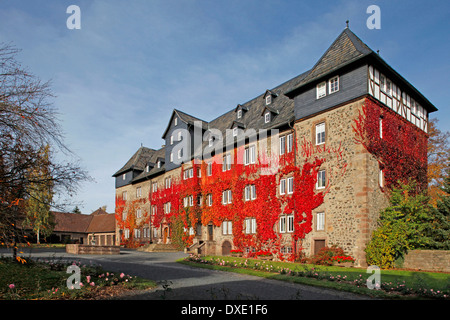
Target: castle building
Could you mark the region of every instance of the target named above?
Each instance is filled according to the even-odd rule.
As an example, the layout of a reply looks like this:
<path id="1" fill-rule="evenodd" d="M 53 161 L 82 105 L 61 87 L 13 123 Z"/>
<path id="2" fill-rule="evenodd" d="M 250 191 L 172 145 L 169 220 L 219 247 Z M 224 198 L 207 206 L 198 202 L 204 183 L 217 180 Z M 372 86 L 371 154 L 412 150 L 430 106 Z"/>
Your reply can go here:
<path id="1" fill-rule="evenodd" d="M 311 69 L 279 85 L 209 121 L 203 120 L 174 109 L 163 135 L 164 147 L 157 149 L 140 147 L 126 164 L 113 175 L 116 181 L 116 242 L 133 247 L 149 243 L 169 243 L 181 245 L 192 253 L 228 255 L 231 250 L 241 250 L 249 256 L 259 251 L 269 251 L 278 259 L 295 260 L 302 256 L 312 256 L 325 246 L 337 245 L 356 260 L 357 265 L 365 265 L 365 247 L 377 225 L 380 210 L 386 207 L 388 190 L 401 181 L 416 180 L 419 188 L 426 188 L 428 114 L 437 110 L 421 93 L 365 44 L 347 26 Z"/>

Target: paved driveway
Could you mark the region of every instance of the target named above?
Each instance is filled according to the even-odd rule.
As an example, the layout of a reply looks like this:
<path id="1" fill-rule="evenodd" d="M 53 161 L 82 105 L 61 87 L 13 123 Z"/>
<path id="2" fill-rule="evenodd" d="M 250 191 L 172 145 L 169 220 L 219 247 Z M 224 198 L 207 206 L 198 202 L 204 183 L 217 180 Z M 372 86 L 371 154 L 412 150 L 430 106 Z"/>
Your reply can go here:
<path id="1" fill-rule="evenodd" d="M 366 297 L 348 293 L 273 280 L 252 276 L 190 267 L 174 262 L 178 259 L 186 256 L 183 252 L 171 253 L 153 253 L 122 249 L 120 255 L 69 255 L 62 249 L 25 249 L 22 257 L 60 258 L 101 264 L 105 269 L 115 272 L 122 272 L 161 282 L 161 286 L 155 289 L 126 296 L 122 299 L 147 300 L 161 300 L 165 292 L 165 298 L 171 300 L 291 300 L 295 299 L 308 300 L 369 299 Z M 162 283 L 169 285 L 170 291 L 163 291 Z M 0 254 L 10 254 L 6 249 L 0 249 Z"/>

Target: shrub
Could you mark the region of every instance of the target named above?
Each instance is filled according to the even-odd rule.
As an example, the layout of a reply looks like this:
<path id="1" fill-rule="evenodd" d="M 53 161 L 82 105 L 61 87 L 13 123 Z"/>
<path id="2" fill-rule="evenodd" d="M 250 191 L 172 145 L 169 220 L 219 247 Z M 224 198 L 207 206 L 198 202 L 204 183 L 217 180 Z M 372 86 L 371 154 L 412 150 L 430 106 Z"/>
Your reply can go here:
<path id="1" fill-rule="evenodd" d="M 310 259 L 310 262 L 314 264 L 325 265 L 332 265 L 333 263 L 333 257 L 338 256 L 344 256 L 345 254 L 343 249 L 338 247 L 334 245 L 330 247 L 324 247 L 314 256 Z"/>

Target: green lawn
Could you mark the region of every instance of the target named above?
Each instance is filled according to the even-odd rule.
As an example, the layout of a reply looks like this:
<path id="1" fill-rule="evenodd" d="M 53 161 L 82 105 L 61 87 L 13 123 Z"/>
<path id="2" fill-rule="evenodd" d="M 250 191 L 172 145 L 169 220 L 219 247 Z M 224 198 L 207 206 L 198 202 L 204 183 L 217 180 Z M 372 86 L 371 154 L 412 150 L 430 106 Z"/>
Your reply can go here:
<path id="1" fill-rule="evenodd" d="M 254 275 L 274 279 L 330 288 L 385 298 L 433 298 L 450 299 L 450 273 L 423 272 L 400 270 L 380 270 L 381 290 L 369 290 L 365 281 L 375 273 L 367 273 L 367 269 L 359 268 L 347 268 L 336 266 L 323 266 L 275 261 L 266 261 L 234 257 L 212 256 L 199 258 L 188 258 L 179 262 L 195 266 Z"/>
<path id="2" fill-rule="evenodd" d="M 0 258 L 0 300 L 23 299 L 104 299 L 121 293 L 125 291 L 145 289 L 151 288 L 156 286 L 155 282 L 135 277 L 121 273 L 113 273 L 105 271 L 101 267 L 94 265 L 84 265 L 76 263 L 81 272 L 80 279 L 82 285 L 80 289 L 71 289 L 67 288 L 67 279 L 72 275 L 66 272 L 68 266 L 73 264 L 73 262 L 65 262 L 60 260 L 52 261 L 38 261 L 28 260 L 24 263 L 17 262 L 9 258 Z"/>

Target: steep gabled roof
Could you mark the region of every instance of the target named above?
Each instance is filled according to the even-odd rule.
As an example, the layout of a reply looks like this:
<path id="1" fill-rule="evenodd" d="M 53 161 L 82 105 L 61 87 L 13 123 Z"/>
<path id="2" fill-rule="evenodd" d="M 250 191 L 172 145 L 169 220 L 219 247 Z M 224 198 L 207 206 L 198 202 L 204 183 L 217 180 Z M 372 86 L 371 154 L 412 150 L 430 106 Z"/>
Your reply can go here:
<path id="1" fill-rule="evenodd" d="M 326 51 L 300 83 L 297 87 L 286 93 L 289 97 L 289 92 L 295 91 L 300 87 L 305 85 L 333 72 L 357 60 L 374 52 L 353 33 L 349 28 L 345 28 L 332 44 Z"/>
<path id="2" fill-rule="evenodd" d="M 202 123 L 202 128 L 206 130 L 208 126 L 208 122 L 205 121 L 188 114 L 181 111 L 177 109 L 174 109 L 171 116 L 168 124 L 162 136 L 162 139 L 165 139 L 165 135 L 166 136 L 168 131 L 171 126 L 174 116 L 177 115 L 180 120 L 188 125 L 194 125 L 194 122 L 199 121 Z"/>
<path id="3" fill-rule="evenodd" d="M 137 170 L 142 171 L 146 168 L 145 167 L 151 158 L 155 151 L 156 150 L 148 148 L 141 146 L 136 152 L 127 162 L 124 166 L 113 175 L 113 177 L 115 177 L 130 170 Z"/>

